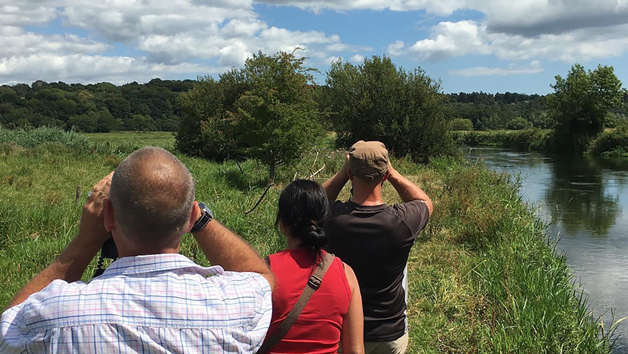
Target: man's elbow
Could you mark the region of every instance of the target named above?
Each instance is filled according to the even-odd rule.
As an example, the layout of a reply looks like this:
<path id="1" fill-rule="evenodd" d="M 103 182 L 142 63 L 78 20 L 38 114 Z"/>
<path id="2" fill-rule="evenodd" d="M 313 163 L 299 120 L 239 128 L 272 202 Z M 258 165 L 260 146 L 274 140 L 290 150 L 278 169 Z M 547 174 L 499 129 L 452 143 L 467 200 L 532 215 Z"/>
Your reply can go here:
<path id="1" fill-rule="evenodd" d="M 429 199 L 424 200 L 425 203 L 428 208 L 428 211 L 430 218 L 433 212 L 433 204 L 431 200 L 431 199 L 427 198 Z"/>
<path id="2" fill-rule="evenodd" d="M 261 274 L 269 283 L 271 291 L 274 291 L 275 287 L 275 280 L 274 276 L 270 270 L 269 271 Z"/>

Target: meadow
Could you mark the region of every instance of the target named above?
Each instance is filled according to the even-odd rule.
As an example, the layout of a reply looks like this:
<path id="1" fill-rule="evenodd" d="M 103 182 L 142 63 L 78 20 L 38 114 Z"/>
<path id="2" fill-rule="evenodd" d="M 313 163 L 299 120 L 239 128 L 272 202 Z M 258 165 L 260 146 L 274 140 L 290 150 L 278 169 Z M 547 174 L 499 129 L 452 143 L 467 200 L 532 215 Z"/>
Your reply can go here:
<path id="1" fill-rule="evenodd" d="M 452 158 L 441 158 L 420 166 L 405 158 L 391 161 L 398 170 L 422 187 L 434 201 L 435 211 L 428 226 L 417 239 L 409 260 L 409 301 L 410 353 L 609 353 L 612 346 L 612 331 L 602 332 L 597 319 L 591 317 L 580 288 L 574 283 L 564 256 L 557 255 L 546 233 L 546 226 L 536 218 L 532 209 L 520 199 L 517 182 L 509 175 L 493 173 L 481 165 L 468 163 Z M 5 306 L 13 295 L 35 274 L 53 260 L 76 233 L 82 204 L 91 186 L 114 168 L 131 151 L 144 145 L 155 145 L 172 149 L 174 138 L 171 133 L 120 133 L 104 135 L 80 135 L 63 138 L 37 138 L 37 143 L 28 143 L 28 137 L 18 139 L 0 130 L 0 306 Z M 277 198 L 284 184 L 276 183 L 253 212 L 247 214 L 265 190 L 268 173 L 264 166 L 253 160 L 218 163 L 178 155 L 195 176 L 198 200 L 205 201 L 215 212 L 217 219 L 246 239 L 263 255 L 283 249 L 286 241 L 274 227 Z M 276 180 L 285 182 L 297 178 L 311 178 L 321 182 L 333 175 L 342 165 L 345 152 L 334 149 L 332 140 L 323 140 L 296 165 L 282 169 Z M 202 265 L 208 263 L 191 237 L 184 237 L 181 252 Z M 400 201 L 393 188 L 385 183 L 384 197 L 387 204 Z M 95 267 L 94 261 L 84 276 L 88 281 Z M 347 186 L 338 198 L 347 200 L 349 193 Z M 77 186 L 80 190 L 77 203 Z"/>

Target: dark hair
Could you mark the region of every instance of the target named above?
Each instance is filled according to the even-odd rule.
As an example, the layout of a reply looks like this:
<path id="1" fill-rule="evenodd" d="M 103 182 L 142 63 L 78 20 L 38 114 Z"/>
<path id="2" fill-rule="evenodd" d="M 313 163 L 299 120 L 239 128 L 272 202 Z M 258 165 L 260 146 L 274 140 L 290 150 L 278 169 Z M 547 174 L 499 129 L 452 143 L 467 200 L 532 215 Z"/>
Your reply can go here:
<path id="1" fill-rule="evenodd" d="M 291 236 L 300 240 L 303 247 L 311 247 L 318 253 L 322 246 L 326 245 L 327 239 L 325 228 L 330 216 L 329 204 L 327 196 L 325 192 L 316 182 L 308 180 L 295 180 L 284 189 L 279 197 L 277 218 L 275 225 L 277 226 L 280 220 L 289 231 Z"/>

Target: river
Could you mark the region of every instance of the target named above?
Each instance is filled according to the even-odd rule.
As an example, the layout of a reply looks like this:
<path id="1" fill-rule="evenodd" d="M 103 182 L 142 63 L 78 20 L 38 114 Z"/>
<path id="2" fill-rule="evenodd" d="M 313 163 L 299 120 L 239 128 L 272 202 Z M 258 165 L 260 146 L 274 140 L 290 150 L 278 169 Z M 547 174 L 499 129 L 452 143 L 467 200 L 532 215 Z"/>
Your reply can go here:
<path id="1" fill-rule="evenodd" d="M 506 171 L 513 175 L 519 175 L 521 180 L 521 194 L 524 200 L 535 208 L 539 217 L 549 223 L 548 234 L 557 242 L 557 251 L 566 254 L 567 261 L 573 271 L 575 281 L 580 282 L 589 298 L 589 306 L 595 317 L 603 317 L 605 330 L 615 321 L 628 315 L 628 160 L 613 161 L 581 157 L 550 156 L 532 152 L 518 152 L 495 148 L 465 148 L 465 155 L 470 162 L 485 162 L 487 167 L 497 171 Z M 621 335 L 616 343 L 614 353 L 628 353 L 628 319 L 618 324 L 616 334 Z"/>

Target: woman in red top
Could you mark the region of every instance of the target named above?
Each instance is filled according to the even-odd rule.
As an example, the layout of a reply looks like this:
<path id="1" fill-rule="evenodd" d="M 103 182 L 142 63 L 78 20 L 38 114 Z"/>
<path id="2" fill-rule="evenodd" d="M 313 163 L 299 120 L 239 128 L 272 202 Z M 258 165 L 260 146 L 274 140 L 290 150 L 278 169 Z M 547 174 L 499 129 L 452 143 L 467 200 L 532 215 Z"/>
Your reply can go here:
<path id="1" fill-rule="evenodd" d="M 287 249 L 283 251 L 269 256 L 270 267 L 275 277 L 276 283 L 273 293 L 273 314 L 271 324 L 266 338 L 272 335 L 293 307 L 303 292 L 310 277 L 325 251 L 320 248 L 326 243 L 325 227 L 330 215 L 329 204 L 326 194 L 316 182 L 305 180 L 296 180 L 286 187 L 279 198 L 277 219 L 276 224 L 287 239 Z M 269 353 L 307 353 L 320 354 L 337 353 L 341 342 L 343 354 L 364 354 L 362 303 L 358 283 L 353 270 L 336 257 L 322 279 L 321 287 L 316 290 L 294 324 L 278 344 L 269 349 Z"/>

